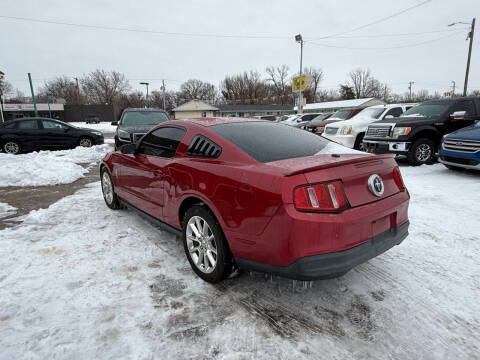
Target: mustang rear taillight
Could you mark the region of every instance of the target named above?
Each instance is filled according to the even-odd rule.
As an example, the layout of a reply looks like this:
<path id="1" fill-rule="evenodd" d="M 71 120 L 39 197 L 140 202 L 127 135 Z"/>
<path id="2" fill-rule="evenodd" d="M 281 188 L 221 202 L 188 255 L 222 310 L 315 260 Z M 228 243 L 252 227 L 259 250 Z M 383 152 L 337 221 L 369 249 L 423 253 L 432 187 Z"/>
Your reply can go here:
<path id="1" fill-rule="evenodd" d="M 342 210 L 348 205 L 343 191 L 342 184 L 340 181 L 334 181 L 332 182 L 299 186 L 294 189 L 294 205 L 297 210 L 308 211 L 314 211 L 333 212 Z"/>
<path id="2" fill-rule="evenodd" d="M 404 191 L 406 187 L 405 186 L 399 167 L 395 167 L 393 171 L 393 176 L 394 180 L 400 191 Z"/>

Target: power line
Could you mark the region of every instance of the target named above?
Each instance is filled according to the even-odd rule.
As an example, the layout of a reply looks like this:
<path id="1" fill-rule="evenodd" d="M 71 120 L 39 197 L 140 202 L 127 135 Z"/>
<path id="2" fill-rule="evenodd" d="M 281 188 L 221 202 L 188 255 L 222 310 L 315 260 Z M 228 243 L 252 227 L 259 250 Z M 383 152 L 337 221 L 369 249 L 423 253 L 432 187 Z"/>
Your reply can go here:
<path id="1" fill-rule="evenodd" d="M 316 40 L 324 39 L 328 38 L 335 37 L 349 33 L 380 23 L 397 16 L 407 12 L 424 5 L 432 1 L 433 0 L 425 0 L 425 1 L 402 10 L 385 17 L 379 19 L 369 23 L 356 27 L 346 31 L 318 38 Z"/>
<path id="2" fill-rule="evenodd" d="M 357 47 L 341 46 L 322 43 L 318 43 L 310 41 L 309 43 L 315 45 L 323 47 L 337 48 L 341 49 L 360 50 L 382 50 L 399 49 L 419 46 L 430 43 L 436 42 L 462 33 L 463 35 L 463 30 L 461 30 L 449 35 L 425 41 L 412 44 L 403 45 L 387 47 Z"/>
<path id="3" fill-rule="evenodd" d="M 370 38 L 375 38 L 405 36 L 412 36 L 428 34 L 439 33 L 451 32 L 455 32 L 460 29 L 451 30 L 453 29 L 446 29 L 442 30 L 426 31 L 421 32 L 399 33 L 382 34 L 368 35 L 360 35 L 342 36 L 338 36 L 331 40 L 339 39 L 343 39 Z M 318 40 L 312 38 L 313 39 L 305 40 L 305 42 L 316 40 Z M 465 30 L 469 28 L 464 28 L 464 30 Z M 319 38 L 317 39 L 321 39 L 323 38 Z"/>
<path id="4" fill-rule="evenodd" d="M 0 18 L 23 21 L 67 26 L 85 28 L 94 29 L 109 30 L 130 32 L 155 34 L 173 36 L 207 37 L 218 38 L 235 38 L 258 39 L 286 39 L 291 40 L 291 36 L 256 35 L 245 35 L 225 34 L 203 33 L 195 33 L 173 32 L 151 30 L 130 28 L 83 24 L 48 20 L 31 18 L 10 16 L 0 15 Z"/>

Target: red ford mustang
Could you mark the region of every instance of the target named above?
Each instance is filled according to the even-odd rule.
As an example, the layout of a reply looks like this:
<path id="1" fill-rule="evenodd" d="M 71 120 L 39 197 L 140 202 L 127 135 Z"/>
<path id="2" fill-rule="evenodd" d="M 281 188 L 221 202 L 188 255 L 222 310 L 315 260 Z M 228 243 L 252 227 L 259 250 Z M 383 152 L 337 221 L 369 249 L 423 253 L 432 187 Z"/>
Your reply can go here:
<path id="1" fill-rule="evenodd" d="M 101 165 L 102 190 L 107 205 L 114 210 L 126 206 L 135 209 L 182 237 L 187 258 L 196 274 L 208 282 L 218 282 L 230 275 L 235 267 L 270 273 L 297 280 L 312 280 L 341 276 L 357 265 L 371 259 L 403 241 L 408 235 L 408 210 L 409 196 L 395 161 L 390 155 L 377 156 L 350 150 L 306 131 L 270 121 L 230 118 L 206 118 L 169 121 L 154 128 L 135 144 L 124 145 L 120 150 L 107 155 Z"/>

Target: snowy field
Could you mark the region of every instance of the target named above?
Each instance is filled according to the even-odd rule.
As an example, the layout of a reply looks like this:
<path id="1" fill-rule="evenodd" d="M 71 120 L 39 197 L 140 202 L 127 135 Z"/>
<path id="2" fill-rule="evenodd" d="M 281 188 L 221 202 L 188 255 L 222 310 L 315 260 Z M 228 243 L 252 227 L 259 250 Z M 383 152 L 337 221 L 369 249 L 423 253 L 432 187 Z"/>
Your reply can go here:
<path id="1" fill-rule="evenodd" d="M 117 126 L 111 125 L 111 123 L 109 122 L 101 122 L 97 124 L 88 124 L 85 122 L 72 122 L 69 124 L 82 128 L 87 128 L 100 131 L 102 132 L 113 133 L 116 131 Z"/>
<path id="2" fill-rule="evenodd" d="M 103 144 L 90 147 L 91 148 L 79 147 L 70 150 L 50 151 L 42 151 L 16 155 L 0 153 L 0 187 L 17 186 L 37 186 L 63 184 L 71 183 L 83 177 L 88 171 L 88 165 L 93 166 L 109 152 L 114 149 L 108 144 Z M 86 167 L 78 164 L 86 164 Z"/>
<path id="3" fill-rule="evenodd" d="M 99 183 L 94 183 L 44 209 L 27 214 L 20 225 L 0 231 L 0 359 L 126 359 L 312 359 L 478 359 L 480 351 L 480 218 L 478 214 L 480 199 L 480 175 L 449 171 L 441 165 L 401 168 L 412 197 L 410 211 L 411 235 L 399 246 L 353 270 L 341 278 L 314 282 L 313 287 L 305 289 L 298 283 L 279 278 L 267 279 L 261 274 L 244 274 L 214 286 L 201 281 L 191 271 L 179 239 L 156 228 L 129 210 L 113 211 L 105 207 Z"/>

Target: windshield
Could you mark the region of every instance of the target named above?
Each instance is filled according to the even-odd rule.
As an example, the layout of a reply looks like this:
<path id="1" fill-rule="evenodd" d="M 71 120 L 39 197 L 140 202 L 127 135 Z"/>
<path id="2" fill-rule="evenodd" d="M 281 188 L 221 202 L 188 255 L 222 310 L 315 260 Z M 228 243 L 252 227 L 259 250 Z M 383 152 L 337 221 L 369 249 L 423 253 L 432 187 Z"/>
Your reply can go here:
<path id="1" fill-rule="evenodd" d="M 316 117 L 311 121 L 312 123 L 321 122 L 327 118 L 328 118 L 330 114 L 321 114 Z"/>
<path id="2" fill-rule="evenodd" d="M 415 106 L 403 113 L 402 117 L 434 117 L 442 115 L 448 108 L 449 104 L 424 103 L 417 106 Z"/>
<path id="3" fill-rule="evenodd" d="M 129 111 L 124 113 L 121 121 L 121 125 L 153 125 L 161 123 L 169 120 L 167 116 L 164 112 L 156 111 Z"/>
<path id="4" fill-rule="evenodd" d="M 336 112 L 331 116 L 331 118 L 335 118 L 344 120 L 347 119 L 347 118 L 351 112 L 351 110 L 340 110 Z"/>
<path id="5" fill-rule="evenodd" d="M 352 118 L 352 119 L 361 117 L 366 118 L 378 119 L 385 110 L 385 108 L 366 108 L 361 111 L 356 115 Z"/>
<path id="6" fill-rule="evenodd" d="M 244 122 L 240 123 L 231 123 L 216 125 L 209 128 L 222 136 L 258 161 L 264 163 L 274 161 L 308 156 L 313 155 L 321 151 L 329 142 L 318 135 L 286 125 L 277 123 L 257 122 Z"/>

